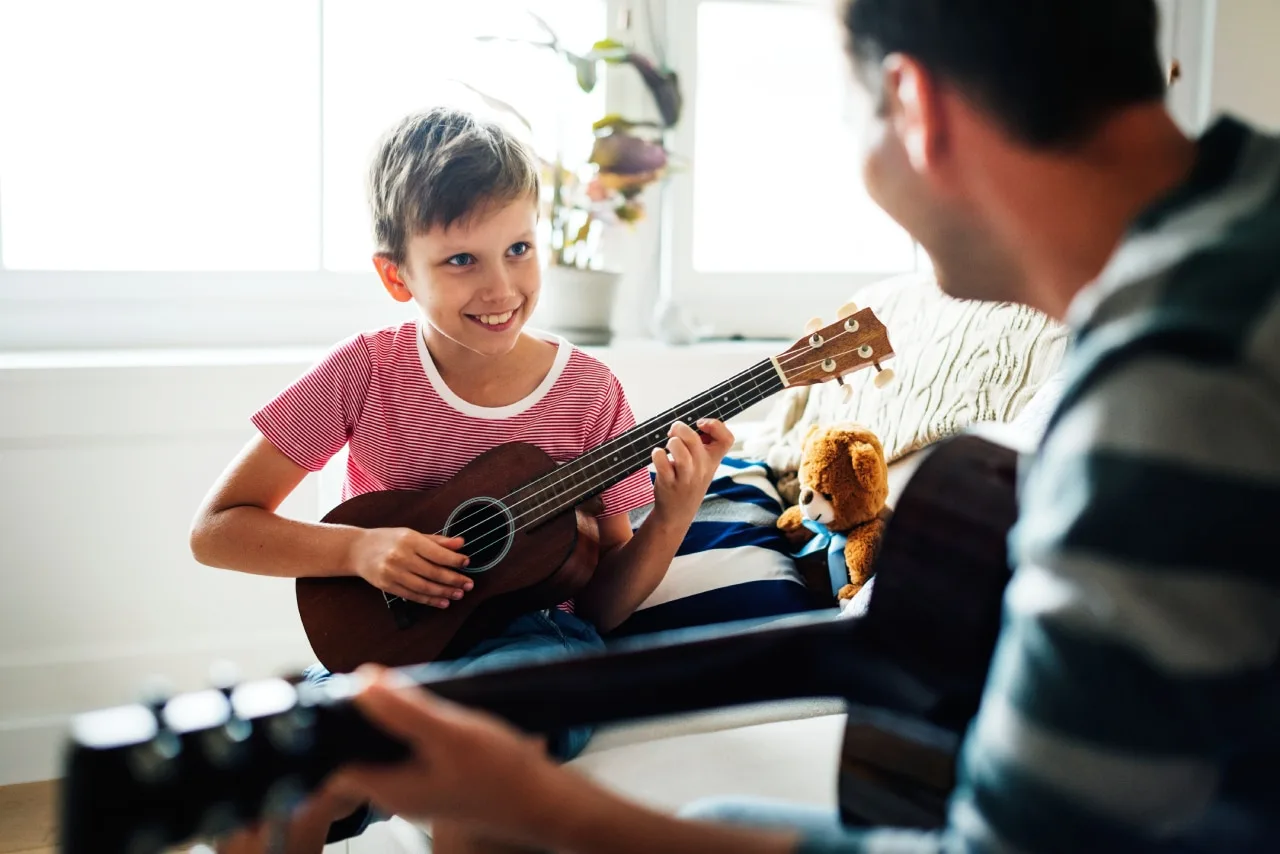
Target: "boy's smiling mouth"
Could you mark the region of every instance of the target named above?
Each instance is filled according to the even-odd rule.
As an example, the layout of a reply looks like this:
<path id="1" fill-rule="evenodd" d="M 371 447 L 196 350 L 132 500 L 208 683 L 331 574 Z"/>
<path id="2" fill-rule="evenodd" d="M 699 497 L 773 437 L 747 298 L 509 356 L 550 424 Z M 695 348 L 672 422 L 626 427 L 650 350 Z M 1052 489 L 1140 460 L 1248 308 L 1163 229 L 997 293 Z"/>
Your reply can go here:
<path id="1" fill-rule="evenodd" d="M 485 328 L 494 331 L 500 331 L 509 327 L 514 319 L 516 312 L 515 309 L 500 313 L 482 314 L 478 315 L 474 314 L 466 314 L 467 317 Z"/>

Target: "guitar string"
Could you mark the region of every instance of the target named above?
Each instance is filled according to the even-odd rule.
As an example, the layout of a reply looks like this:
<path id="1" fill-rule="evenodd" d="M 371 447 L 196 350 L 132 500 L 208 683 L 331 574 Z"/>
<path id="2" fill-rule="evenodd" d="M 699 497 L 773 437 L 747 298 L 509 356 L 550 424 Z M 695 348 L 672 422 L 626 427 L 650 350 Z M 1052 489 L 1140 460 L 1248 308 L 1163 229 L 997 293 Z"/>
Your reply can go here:
<path id="1" fill-rule="evenodd" d="M 720 385 L 725 386 L 733 383 L 730 394 L 737 395 L 748 380 L 752 381 L 749 394 L 758 393 L 763 380 L 776 375 L 770 362 L 761 362 Z M 480 521 L 454 536 L 462 536 L 481 528 L 486 528 L 471 546 L 478 551 L 506 537 L 508 528 L 505 520 L 498 520 L 495 528 L 494 521 L 491 517 Z M 512 536 L 540 520 L 544 507 L 563 495 L 558 494 L 539 501 L 532 509 L 512 514 Z M 700 399 L 722 396 L 723 389 L 713 394 L 710 390 L 683 405 L 678 405 L 649 420 L 646 424 L 664 420 L 684 409 L 696 409 L 704 405 L 714 405 L 718 413 L 722 414 L 719 403 L 710 399 Z M 627 460 L 596 475 L 583 486 L 590 484 L 593 490 L 603 483 L 607 483 L 617 475 L 629 473 L 633 463 Z M 634 449 L 648 444 L 646 429 L 645 436 L 630 442 L 626 447 L 615 452 L 614 457 L 626 454 L 629 458 Z M 545 488 L 508 506 L 513 510 L 552 490 L 555 486 Z M 553 472 L 519 488 L 516 492 L 532 487 L 557 474 Z M 826 362 L 824 358 L 799 366 L 801 370 Z M 786 364 L 809 355 L 804 352 L 791 355 Z M 846 331 L 833 336 L 830 341 L 850 333 Z M 764 395 L 756 398 L 756 403 L 769 395 Z"/>
<path id="2" fill-rule="evenodd" d="M 645 427 L 644 436 L 632 440 L 624 447 L 615 449 L 614 456 L 631 455 L 640 447 L 648 445 L 648 425 L 652 424 L 659 429 L 686 408 L 694 408 L 711 403 L 712 391 L 708 390 L 698 397 L 675 406 L 637 426 L 632 432 L 640 432 L 639 427 Z M 736 395 L 749 379 L 752 384 L 751 392 L 758 391 L 761 381 L 776 374 L 770 359 L 748 368 L 729 380 L 720 384 L 721 387 L 733 384 L 729 392 Z M 562 476 L 563 472 L 557 469 L 519 488 L 503 497 L 503 505 L 513 511 L 557 487 L 546 487 L 512 504 L 507 504 L 505 500 L 518 492 L 529 489 L 548 480 Z M 616 467 L 611 467 L 604 476 L 605 481 L 619 473 L 627 473 L 633 464 L 629 460 Z M 490 527 L 492 519 L 485 519 L 452 536 L 463 536 L 481 527 Z M 792 354 L 785 362 L 779 359 L 779 364 L 785 364 L 789 366 L 795 361 L 810 355 L 804 352 Z M 523 529 L 521 521 L 528 510 L 518 514 L 512 513 L 513 520 L 517 525 L 515 532 Z M 798 366 L 800 371 L 826 362 L 826 357 Z M 545 505 L 557 497 L 540 500 L 532 512 L 540 512 Z M 826 342 L 833 341 L 851 332 L 847 330 L 837 334 Z M 436 535 L 445 535 L 442 529 Z M 715 391 L 716 397 L 723 392 Z M 505 523 L 500 523 L 502 528 L 506 527 Z"/>
<path id="3" fill-rule="evenodd" d="M 745 384 L 746 379 L 752 381 L 751 392 L 757 392 L 763 379 L 776 375 L 774 371 L 765 369 L 772 367 L 771 360 L 752 366 L 719 386 L 724 386 L 734 383 L 730 393 L 737 393 Z M 712 403 L 709 399 L 713 393 L 709 390 L 696 398 L 671 408 L 647 421 L 641 426 L 664 423 L 685 408 L 693 408 Z M 539 501 L 532 511 L 521 511 L 519 514 L 512 512 L 513 534 L 522 530 L 530 524 L 525 522 L 528 513 L 533 511 L 535 522 L 545 505 L 556 499 L 560 495 L 554 495 L 549 498 Z M 493 536 L 506 537 L 506 521 L 498 521 L 498 528 L 482 534 L 472 546 L 477 550 Z M 615 456 L 626 454 L 628 458 L 638 448 L 648 444 L 648 432 L 646 428 L 645 435 L 630 442 L 624 447 L 615 450 Z M 620 473 L 627 474 L 633 464 L 629 460 L 609 469 L 602 475 L 595 476 L 598 481 L 605 482 Z M 513 511 L 555 488 L 551 486 L 540 490 L 510 505 L 504 501 L 502 505 Z M 549 479 L 562 475 L 561 471 L 555 470 L 523 486 L 503 498 L 506 499 L 520 491 L 529 489 Z M 480 521 L 453 536 L 464 536 L 480 528 L 492 529 L 494 520 L 490 518 Z M 808 353 L 797 353 L 791 355 L 784 364 L 789 365 L 796 360 L 806 357 Z M 826 357 L 800 366 L 800 371 L 826 362 Z M 846 330 L 832 337 L 829 341 L 833 341 L 850 332 Z M 436 535 L 443 535 L 444 531 L 439 531 Z M 739 382 L 739 378 L 743 378 L 743 382 Z M 722 392 L 714 392 L 718 396 Z"/>

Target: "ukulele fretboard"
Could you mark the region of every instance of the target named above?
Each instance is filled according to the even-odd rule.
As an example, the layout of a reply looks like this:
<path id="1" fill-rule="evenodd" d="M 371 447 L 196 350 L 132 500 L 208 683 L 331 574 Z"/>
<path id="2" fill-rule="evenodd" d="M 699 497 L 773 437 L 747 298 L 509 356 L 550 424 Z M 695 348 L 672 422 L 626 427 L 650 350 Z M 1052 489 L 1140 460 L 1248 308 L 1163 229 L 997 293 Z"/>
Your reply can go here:
<path id="1" fill-rule="evenodd" d="M 580 504 L 650 463 L 652 450 L 666 445 L 670 425 L 678 419 L 692 426 L 701 418 L 729 419 L 784 388 L 778 372 L 771 360 L 764 360 L 730 379 L 647 420 L 623 434 L 512 493 L 508 499 L 517 510 L 517 526 L 523 528 L 533 526 Z"/>

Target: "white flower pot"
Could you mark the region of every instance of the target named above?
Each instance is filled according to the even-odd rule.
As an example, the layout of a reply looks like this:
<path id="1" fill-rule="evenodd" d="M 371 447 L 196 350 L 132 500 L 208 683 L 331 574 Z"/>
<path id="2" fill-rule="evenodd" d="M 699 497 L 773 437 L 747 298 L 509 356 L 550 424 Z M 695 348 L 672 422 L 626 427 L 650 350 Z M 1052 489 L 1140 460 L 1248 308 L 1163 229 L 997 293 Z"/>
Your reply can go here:
<path id="1" fill-rule="evenodd" d="M 612 319 L 621 273 L 613 271 L 581 269 L 550 264 L 543 273 L 540 300 L 533 317 L 533 326 L 558 334 L 575 344 L 586 345 L 608 344 L 612 337 Z"/>

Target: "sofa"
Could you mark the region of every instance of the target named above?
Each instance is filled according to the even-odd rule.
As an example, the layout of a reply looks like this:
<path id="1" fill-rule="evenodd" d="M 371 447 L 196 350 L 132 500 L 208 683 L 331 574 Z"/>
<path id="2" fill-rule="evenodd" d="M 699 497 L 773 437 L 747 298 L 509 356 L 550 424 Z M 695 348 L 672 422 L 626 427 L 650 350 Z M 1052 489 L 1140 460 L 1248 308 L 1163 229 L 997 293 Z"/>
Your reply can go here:
<path id="1" fill-rule="evenodd" d="M 850 376 L 851 396 L 834 384 L 785 390 L 762 421 L 733 424 L 737 441 L 730 455 L 739 467 L 730 478 L 758 477 L 763 470 L 772 483 L 759 488 L 777 499 L 777 513 L 795 500 L 787 475 L 798 467 L 802 439 L 810 426 L 856 421 L 872 428 L 882 440 L 889 465 L 891 509 L 916 468 L 939 440 L 962 433 L 977 433 L 1028 453 L 1033 451 L 1063 387 L 1059 367 L 1069 340 L 1065 329 L 1044 315 L 1021 306 L 958 301 L 942 295 L 929 273 L 897 277 L 861 290 L 854 299 L 873 309 L 886 326 L 894 349 L 894 381 L 883 388 L 875 388 L 869 371 Z M 571 767 L 636 800 L 662 810 L 676 811 L 700 798 L 727 795 L 757 796 L 828 807 L 835 806 L 837 766 L 847 713 L 842 701 L 803 698 L 665 717 L 602 727 Z M 334 852 L 429 852 L 430 827 L 397 820 L 372 828 L 359 839 L 330 847 Z M 699 580 L 702 555 L 690 552 L 651 598 L 661 604 L 708 594 L 705 579 Z M 804 619 L 848 618 L 819 595 Z M 772 625 L 791 618 L 789 613 L 754 613 L 756 625 Z M 778 556 L 760 557 L 761 578 L 777 576 Z M 766 526 L 758 511 L 769 502 L 756 502 L 749 525 Z M 740 616 L 727 612 L 709 619 L 705 608 L 697 613 L 712 623 Z M 734 552 L 748 565 L 756 551 Z M 649 621 L 645 628 L 683 628 Z M 723 505 L 709 516 L 725 518 Z"/>

